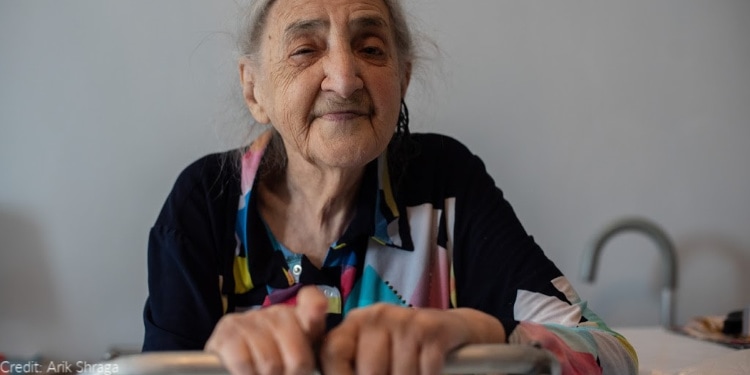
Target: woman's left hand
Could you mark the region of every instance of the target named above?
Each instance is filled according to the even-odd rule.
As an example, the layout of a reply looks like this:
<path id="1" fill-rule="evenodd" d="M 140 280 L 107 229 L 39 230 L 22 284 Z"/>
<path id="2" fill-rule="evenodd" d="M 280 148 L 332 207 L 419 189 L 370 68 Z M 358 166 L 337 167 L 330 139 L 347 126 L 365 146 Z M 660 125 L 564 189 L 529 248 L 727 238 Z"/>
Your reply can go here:
<path id="1" fill-rule="evenodd" d="M 328 333 L 321 350 L 320 357 L 323 373 L 330 375 L 371 374 L 414 375 L 428 375 L 439 374 L 442 370 L 446 354 L 457 347 L 467 344 L 490 343 L 502 343 L 506 341 L 505 333 L 502 325 L 496 318 L 476 310 L 468 309 L 443 310 L 422 308 L 409 308 L 380 303 L 350 312 L 342 323 Z"/>

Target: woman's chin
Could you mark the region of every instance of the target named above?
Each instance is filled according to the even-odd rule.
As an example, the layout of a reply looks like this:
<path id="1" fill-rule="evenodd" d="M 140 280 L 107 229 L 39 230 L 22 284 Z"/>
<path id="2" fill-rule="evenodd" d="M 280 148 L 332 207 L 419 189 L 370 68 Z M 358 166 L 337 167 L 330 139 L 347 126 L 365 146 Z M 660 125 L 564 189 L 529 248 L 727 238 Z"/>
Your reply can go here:
<path id="1" fill-rule="evenodd" d="M 365 147 L 361 142 L 343 142 L 331 143 L 322 150 L 313 154 L 311 158 L 315 164 L 323 167 L 347 169 L 355 169 L 363 167 L 380 155 L 384 148 L 378 147 L 374 144 Z"/>

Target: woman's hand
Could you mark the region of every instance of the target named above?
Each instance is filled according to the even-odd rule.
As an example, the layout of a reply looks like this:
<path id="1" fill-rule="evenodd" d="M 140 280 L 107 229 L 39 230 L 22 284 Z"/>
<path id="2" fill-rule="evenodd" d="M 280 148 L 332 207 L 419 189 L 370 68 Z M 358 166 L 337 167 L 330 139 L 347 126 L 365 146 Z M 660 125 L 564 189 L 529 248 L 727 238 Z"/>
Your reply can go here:
<path id="1" fill-rule="evenodd" d="M 205 350 L 217 354 L 228 371 L 232 374 L 267 374 L 271 375 L 286 374 L 310 375 L 315 368 L 316 360 L 313 350 L 314 344 L 320 340 L 325 331 L 325 321 L 328 304 L 327 298 L 316 287 L 304 287 L 298 293 L 296 306 L 277 305 L 262 309 L 235 314 L 228 314 L 219 321 L 206 345 Z"/>
<path id="2" fill-rule="evenodd" d="M 328 375 L 358 375 L 381 374 L 404 375 L 433 375 L 441 372 L 446 354 L 452 350 L 464 344 L 489 343 L 501 343 L 507 341 L 502 324 L 493 317 L 478 311 L 469 309 L 440 310 L 434 309 L 415 309 L 386 304 L 378 304 L 350 312 L 342 323 L 328 334 L 323 344 L 320 356 L 323 372 Z"/>

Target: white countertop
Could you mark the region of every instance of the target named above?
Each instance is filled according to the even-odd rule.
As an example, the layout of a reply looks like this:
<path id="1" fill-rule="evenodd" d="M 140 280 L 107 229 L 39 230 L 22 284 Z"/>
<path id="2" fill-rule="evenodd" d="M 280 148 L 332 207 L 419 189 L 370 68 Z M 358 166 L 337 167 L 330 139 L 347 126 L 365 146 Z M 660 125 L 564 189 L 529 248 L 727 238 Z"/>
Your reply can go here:
<path id="1" fill-rule="evenodd" d="M 614 328 L 614 330 L 625 336 L 637 352 L 639 360 L 640 374 L 660 375 L 665 374 L 685 375 L 690 374 L 750 374 L 750 349 L 739 350 L 718 344 L 693 338 L 680 334 L 667 331 L 660 326 L 640 327 Z"/>

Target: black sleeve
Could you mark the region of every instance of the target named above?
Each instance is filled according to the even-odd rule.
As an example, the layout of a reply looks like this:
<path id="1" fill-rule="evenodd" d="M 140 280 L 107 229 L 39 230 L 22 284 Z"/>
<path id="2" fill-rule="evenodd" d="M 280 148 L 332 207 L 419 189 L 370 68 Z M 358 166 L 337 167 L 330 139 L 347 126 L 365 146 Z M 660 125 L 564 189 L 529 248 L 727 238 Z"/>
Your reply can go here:
<path id="1" fill-rule="evenodd" d="M 233 237 L 234 217 L 239 196 L 238 182 L 234 184 L 225 168 L 230 168 L 219 155 L 211 155 L 192 164 L 181 173 L 168 197 L 156 222 L 150 232 L 148 247 L 148 286 L 149 294 L 144 310 L 145 337 L 142 351 L 169 350 L 199 350 L 203 348 L 215 325 L 224 313 L 219 277 L 225 273 L 227 253 Z"/>
<path id="2" fill-rule="evenodd" d="M 506 332 L 510 334 L 518 323 L 514 318 L 514 305 L 518 290 L 527 290 L 557 297 L 566 301 L 565 296 L 552 285 L 552 280 L 562 275 L 558 268 L 548 259 L 532 237 L 527 234 L 512 208 L 487 172 L 482 161 L 456 140 L 448 138 L 441 143 L 445 148 L 446 182 L 456 199 L 456 211 L 454 253 L 457 305 L 481 310 L 497 317 L 505 327 Z"/>

